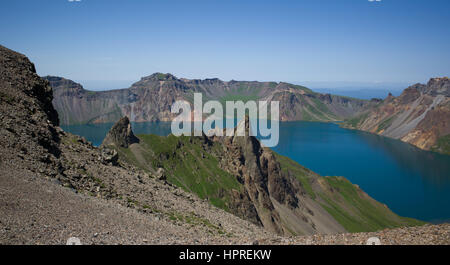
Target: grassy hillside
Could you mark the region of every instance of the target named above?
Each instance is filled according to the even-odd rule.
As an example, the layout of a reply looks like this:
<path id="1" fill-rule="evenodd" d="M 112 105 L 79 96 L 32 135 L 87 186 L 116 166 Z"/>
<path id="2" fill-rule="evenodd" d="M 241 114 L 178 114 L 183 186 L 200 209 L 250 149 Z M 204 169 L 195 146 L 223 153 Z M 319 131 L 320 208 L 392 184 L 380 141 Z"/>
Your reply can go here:
<path id="1" fill-rule="evenodd" d="M 219 152 L 221 147 L 216 143 L 212 145 L 210 150 L 207 151 L 202 148 L 201 138 L 197 137 L 177 137 L 170 135 L 166 137 L 154 135 L 138 135 L 141 141 L 138 148 L 130 149 L 121 148 L 120 152 L 126 160 L 140 167 L 150 171 L 154 169 L 163 168 L 168 182 L 180 187 L 187 191 L 197 194 L 200 198 L 209 200 L 215 206 L 226 210 L 230 191 L 234 189 L 239 190 L 242 186 L 233 176 L 219 167 L 219 163 L 217 159 L 213 154 Z"/>
<path id="2" fill-rule="evenodd" d="M 278 162 L 280 162 L 282 170 L 289 172 L 299 180 L 309 196 L 316 201 L 342 225 L 348 232 L 376 231 L 381 229 L 405 226 L 412 226 L 424 224 L 424 222 L 409 218 L 400 217 L 391 211 L 387 206 L 376 201 L 366 194 L 358 187 L 343 177 L 322 177 L 285 156 L 276 154 Z"/>
<path id="3" fill-rule="evenodd" d="M 168 182 L 180 187 L 199 196 L 200 198 L 209 200 L 212 205 L 229 211 L 228 205 L 231 193 L 243 191 L 244 187 L 234 176 L 221 168 L 219 158 L 224 151 L 222 144 L 215 142 L 209 142 L 202 137 L 177 137 L 170 135 L 166 137 L 153 135 L 139 135 L 140 143 L 127 148 L 120 148 L 119 153 L 121 158 L 153 173 L 159 168 L 163 168 Z M 281 169 L 287 175 L 294 176 L 306 192 L 303 196 L 309 197 L 324 209 L 340 224 L 349 232 L 375 231 L 380 229 L 424 224 L 422 222 L 412 219 L 400 217 L 394 213 L 386 206 L 374 200 L 358 187 L 342 177 L 322 177 L 287 157 L 274 153 L 276 159 L 280 164 Z"/>

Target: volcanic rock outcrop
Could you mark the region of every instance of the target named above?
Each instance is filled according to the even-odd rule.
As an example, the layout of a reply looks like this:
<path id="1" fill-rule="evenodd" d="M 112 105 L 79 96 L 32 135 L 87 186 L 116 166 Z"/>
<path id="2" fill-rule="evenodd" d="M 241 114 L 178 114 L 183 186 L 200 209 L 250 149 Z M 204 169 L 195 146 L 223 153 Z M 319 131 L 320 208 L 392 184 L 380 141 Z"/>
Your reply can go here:
<path id="1" fill-rule="evenodd" d="M 427 85 L 420 84 L 416 84 L 405 89 L 401 95 L 397 97 L 390 95 L 375 107 L 356 117 L 345 122 L 344 126 L 350 128 L 366 131 L 401 140 L 425 150 L 430 150 L 450 154 L 450 81 L 448 77 L 441 78 L 431 78 Z"/>
<path id="2" fill-rule="evenodd" d="M 131 125 L 129 120 L 128 117 L 123 117 L 112 127 L 106 136 L 103 142 L 103 145 L 116 145 L 117 147 L 121 147 L 126 148 L 130 145 L 134 143 L 138 143 L 139 139 L 135 136 L 131 128 Z"/>

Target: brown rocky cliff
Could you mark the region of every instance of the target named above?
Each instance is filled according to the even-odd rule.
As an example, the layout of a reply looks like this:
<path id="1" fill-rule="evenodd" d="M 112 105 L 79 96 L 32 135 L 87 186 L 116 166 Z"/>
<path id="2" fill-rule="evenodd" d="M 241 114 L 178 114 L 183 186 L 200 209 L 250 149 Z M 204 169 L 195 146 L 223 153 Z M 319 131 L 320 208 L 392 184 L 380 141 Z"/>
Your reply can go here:
<path id="1" fill-rule="evenodd" d="M 405 142 L 410 143 L 422 149 L 440 151 L 437 145 L 442 137 L 447 137 L 450 133 L 450 81 L 448 77 L 432 78 L 426 85 L 420 84 L 413 85 L 404 90 L 402 94 L 397 97 L 389 96 L 381 103 L 358 118 L 346 122 L 344 126 L 374 133 L 401 140 Z"/>
<path id="2" fill-rule="evenodd" d="M 244 184 L 245 190 L 242 194 L 235 194 L 234 203 L 231 207 L 236 214 L 257 223 L 261 223 L 267 230 L 280 234 L 289 234 L 293 231 L 298 232 L 289 227 L 286 227 L 279 212 L 274 205 L 274 200 L 279 204 L 284 206 L 288 209 L 294 210 L 300 208 L 298 197 L 304 193 L 300 185 L 294 185 L 295 182 L 288 175 L 281 172 L 280 165 L 270 149 L 262 147 L 259 141 L 253 136 L 249 135 L 249 125 L 248 116 L 245 120 L 245 136 L 221 137 L 214 137 L 214 139 L 222 142 L 224 146 L 224 153 L 221 164 L 224 169 L 234 175 L 239 176 L 240 182 Z M 304 215 L 296 216 L 298 222 L 303 222 L 312 227 L 314 226 L 313 222 Z M 236 132 L 240 126 L 244 126 L 242 121 L 235 130 Z M 241 206 L 246 204 L 246 208 Z"/>

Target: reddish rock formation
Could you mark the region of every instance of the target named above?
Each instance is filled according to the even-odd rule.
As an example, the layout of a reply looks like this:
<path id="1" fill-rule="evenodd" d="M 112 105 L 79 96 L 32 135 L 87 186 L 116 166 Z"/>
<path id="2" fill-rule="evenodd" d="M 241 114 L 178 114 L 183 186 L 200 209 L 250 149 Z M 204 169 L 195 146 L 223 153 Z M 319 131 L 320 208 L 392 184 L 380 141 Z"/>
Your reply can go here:
<path id="1" fill-rule="evenodd" d="M 450 133 L 450 80 L 446 77 L 441 78 L 431 78 L 427 85 L 416 84 L 404 90 L 402 94 L 397 97 L 389 96 L 377 106 L 358 117 L 347 121 L 344 126 L 351 128 L 362 130 L 398 139 L 412 144 L 422 149 L 428 150 L 432 150 L 444 153 L 450 153 L 450 150 L 446 149 L 448 142 L 447 138 Z"/>

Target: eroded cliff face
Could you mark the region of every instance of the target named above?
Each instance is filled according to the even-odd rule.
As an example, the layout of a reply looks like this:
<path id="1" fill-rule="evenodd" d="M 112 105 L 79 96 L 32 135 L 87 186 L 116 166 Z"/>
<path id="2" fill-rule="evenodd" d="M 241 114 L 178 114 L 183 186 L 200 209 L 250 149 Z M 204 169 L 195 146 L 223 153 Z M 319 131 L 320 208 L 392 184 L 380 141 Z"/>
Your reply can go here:
<path id="1" fill-rule="evenodd" d="M 101 93 L 85 90 L 81 85 L 70 80 L 58 77 L 47 76 L 43 78 L 48 80 L 53 90 L 53 105 L 57 111 L 62 125 L 89 123 L 100 123 L 109 122 L 112 120 L 116 121 L 122 117 L 122 110 L 120 106 L 133 99 L 133 95 L 127 90 L 116 90 L 113 92 L 103 92 Z"/>
<path id="2" fill-rule="evenodd" d="M 131 121 L 141 122 L 148 121 L 170 121 L 176 116 L 170 112 L 170 108 L 176 100 L 184 100 L 193 103 L 193 93 L 202 93 L 205 100 L 218 100 L 222 102 L 228 100 L 241 101 L 255 100 L 280 101 L 280 118 L 284 121 L 302 120 L 313 121 L 335 121 L 350 117 L 375 104 L 369 101 L 316 93 L 304 87 L 286 83 L 246 81 L 233 81 L 225 82 L 218 79 L 190 80 L 176 77 L 170 74 L 155 73 L 140 80 L 127 89 L 97 92 L 84 90 L 81 85 L 63 78 L 49 76 L 45 77 L 50 83 L 54 90 L 54 99 L 53 103 L 61 118 L 61 123 L 66 125 L 73 124 L 114 122 L 123 116 L 128 116 Z"/>
<path id="3" fill-rule="evenodd" d="M 366 131 L 401 140 L 412 144 L 424 150 L 433 150 L 444 153 L 450 153 L 445 147 L 448 143 L 447 139 L 450 132 L 450 80 L 445 76 L 444 78 L 431 78 L 427 85 L 417 84 L 405 89 L 401 95 L 397 97 L 390 95 L 377 106 L 358 117 L 347 121 L 344 125 L 348 127 Z"/>
<path id="4" fill-rule="evenodd" d="M 245 188 L 241 193 L 234 193 L 230 207 L 237 215 L 253 221 L 255 223 L 260 223 L 268 230 L 280 234 L 289 234 L 289 228 L 283 222 L 282 217 L 282 213 L 276 210 L 273 201 L 274 200 L 288 209 L 294 209 L 299 207 L 299 201 L 296 195 L 302 193 L 301 187 L 294 187 L 289 177 L 281 172 L 280 165 L 276 160 L 271 150 L 267 148 L 263 148 L 258 140 L 254 137 L 249 135 L 249 124 L 248 117 L 245 121 L 245 125 L 241 122 L 240 126 L 245 126 L 246 136 L 224 137 L 214 137 L 214 141 L 220 142 L 223 146 L 224 152 L 220 159 L 220 164 L 223 169 L 234 175 Z M 296 216 L 296 222 L 304 223 L 308 226 L 308 218 L 304 215 L 300 216 Z M 303 231 L 290 230 L 296 233 L 303 233 Z M 314 225 L 311 221 L 311 230 L 314 230 Z M 248 207 L 240 207 L 245 204 Z"/>

